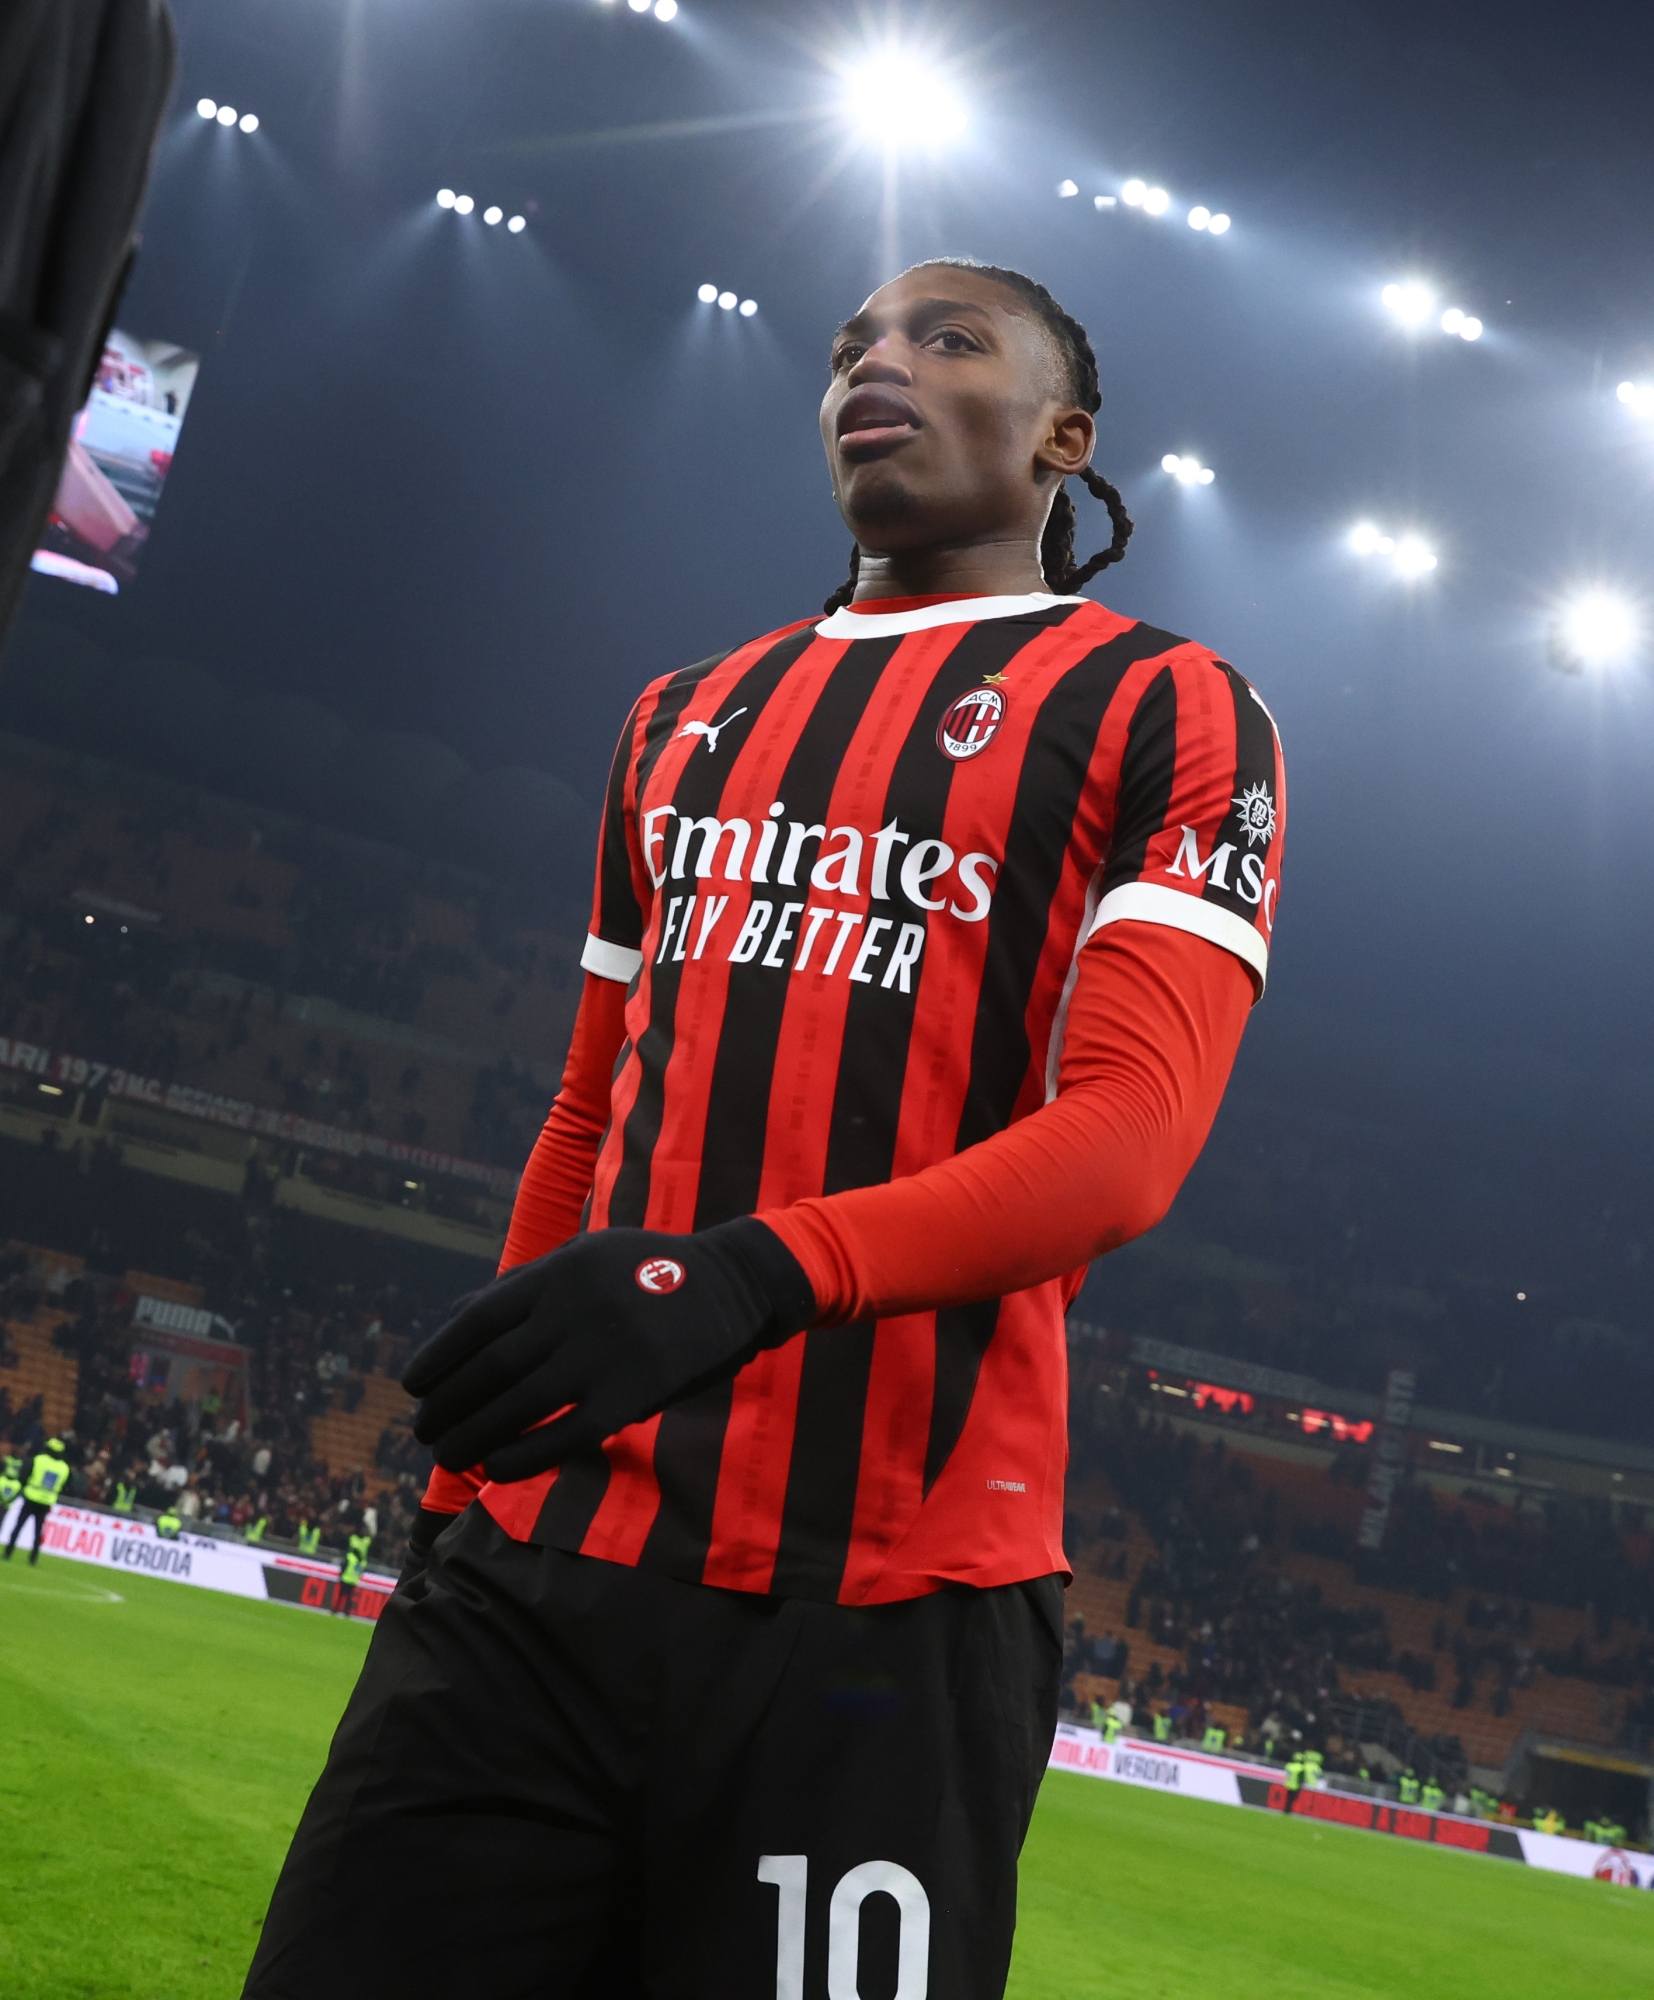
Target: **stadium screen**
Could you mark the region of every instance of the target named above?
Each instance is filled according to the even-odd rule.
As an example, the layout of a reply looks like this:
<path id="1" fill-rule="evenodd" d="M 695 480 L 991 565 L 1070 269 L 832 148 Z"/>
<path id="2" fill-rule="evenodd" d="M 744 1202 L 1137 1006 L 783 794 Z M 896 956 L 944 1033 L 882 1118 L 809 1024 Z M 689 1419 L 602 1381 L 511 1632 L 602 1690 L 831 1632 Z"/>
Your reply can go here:
<path id="1" fill-rule="evenodd" d="M 199 357 L 167 341 L 138 339 L 116 328 L 107 337 L 87 402 L 77 416 L 53 507 L 31 565 L 37 571 L 115 595 L 133 580 L 171 465 L 199 368 Z"/>

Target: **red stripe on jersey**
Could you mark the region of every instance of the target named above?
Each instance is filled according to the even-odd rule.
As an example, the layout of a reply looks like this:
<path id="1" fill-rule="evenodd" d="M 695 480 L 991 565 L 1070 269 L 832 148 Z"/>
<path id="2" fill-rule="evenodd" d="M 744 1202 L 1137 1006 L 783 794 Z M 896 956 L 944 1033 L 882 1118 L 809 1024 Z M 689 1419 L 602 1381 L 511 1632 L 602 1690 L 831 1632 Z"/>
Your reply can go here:
<path id="1" fill-rule="evenodd" d="M 730 973 L 728 957 L 710 957 L 711 970 L 691 986 L 687 1011 L 681 986 L 673 1016 L 673 1047 L 664 1078 L 669 1110 L 655 1144 L 645 1227 L 682 1231 L 693 1227 L 709 1098 Z M 720 815 L 731 792 L 776 796 L 790 759 L 823 689 L 851 642 L 816 640 L 793 666 L 764 709 L 764 729 L 752 732 L 735 759 L 719 800 Z M 708 876 L 709 892 L 729 895 L 729 905 L 718 919 L 720 937 L 737 934 L 753 899 L 752 882 L 722 883 Z M 684 764 L 700 743 L 691 737 L 671 762 L 663 755 L 652 783 L 663 797 L 673 796 Z M 710 720 L 729 695 L 736 677 L 721 670 L 701 692 L 693 707 Z M 657 910 L 646 935 L 650 945 L 657 945 L 665 899 L 657 894 Z M 651 965 L 656 951 L 645 950 Z"/>
<path id="2" fill-rule="evenodd" d="M 815 937 L 811 965 L 792 971 L 776 1050 L 757 1208 L 785 1205 L 822 1186 L 851 985 L 849 978 L 825 973 L 836 942 L 844 949 L 839 925 Z M 778 1354 L 762 1357 L 736 1378 L 724 1446 L 704 1581 L 741 1588 L 767 1589 L 780 1539 L 803 1358 L 802 1343 L 794 1343 L 787 1368 Z M 944 626 L 906 637 L 891 657 L 847 747 L 824 819 L 828 826 L 872 827 L 879 824 L 894 761 L 932 687 L 935 673 L 970 626 Z M 859 895 L 838 899 L 838 906 L 864 917 L 849 935 L 854 950 L 871 911 L 871 857 L 864 851 L 858 871 Z M 804 925 L 813 901 L 806 877 Z"/>
<path id="3" fill-rule="evenodd" d="M 923 1498 L 925 1447 L 932 1416 L 936 1355 L 935 1315 L 915 1315 L 877 1326 L 850 1542 L 841 1592 L 844 1602 L 863 1601 L 890 1559 L 893 1538 L 905 1532 Z M 957 854 L 970 848 L 1004 854 L 1028 743 L 1050 691 L 1081 659 L 1129 627 L 1131 622 L 1105 613 L 1075 619 L 1042 634 L 1019 651 L 1004 677 L 1005 709 L 996 738 L 985 753 L 963 764 L 954 776 L 941 836 Z M 945 961 L 928 959 L 922 968 L 894 1149 L 892 1179 L 912 1173 L 954 1153 L 971 1066 L 960 1058 L 961 1036 L 974 1017 L 990 940 L 990 923 L 975 923 Z M 907 1447 L 897 1457 L 888 1450 L 896 1438 Z"/>
<path id="4" fill-rule="evenodd" d="M 655 1440 L 661 1420 L 658 1415 L 623 1431 L 606 1442 L 603 1448 L 611 1469 L 607 1488 L 582 1542 L 582 1552 L 599 1558 L 632 1565 L 637 1563 L 659 1507 L 659 1493 L 652 1467 Z"/>
<path id="5" fill-rule="evenodd" d="M 663 1119 L 651 1153 L 645 1227 L 679 1231 L 693 1228 L 706 1109 L 728 981 L 728 961 L 713 958 L 709 977 L 695 983 L 687 1006 L 681 987 L 673 1020 L 673 1046 L 663 1081 L 672 1116 Z M 750 734 L 734 760 L 724 791 L 742 783 L 772 796 L 825 681 L 849 642 L 816 641 L 795 662 L 763 710 L 770 728 Z M 653 1462 L 659 1419 L 622 1433 L 607 1446 L 612 1471 L 598 1514 L 607 1538 L 622 1534 L 640 1550 L 659 1512 L 660 1493 Z M 658 758 L 649 782 L 651 795 L 672 797 L 689 757 L 702 748 L 703 738 L 681 733 L 684 723 L 712 721 L 742 678 L 771 648 L 768 640 L 741 649 L 705 678 L 680 717 L 680 728 Z M 615 1130 L 629 1117 L 643 1079 L 637 1043 L 649 1026 L 653 982 L 648 973 L 660 951 L 662 927 L 669 902 L 650 882 L 651 910 L 643 941 L 645 971 L 627 1011 L 632 1050 L 617 1085 Z M 614 1146 L 595 1181 L 591 1228 L 605 1227 L 623 1149 Z M 733 935 L 751 898 L 750 884 L 728 883 L 729 904 L 718 920 Z M 587 1537 L 582 1550 L 598 1553 Z"/>

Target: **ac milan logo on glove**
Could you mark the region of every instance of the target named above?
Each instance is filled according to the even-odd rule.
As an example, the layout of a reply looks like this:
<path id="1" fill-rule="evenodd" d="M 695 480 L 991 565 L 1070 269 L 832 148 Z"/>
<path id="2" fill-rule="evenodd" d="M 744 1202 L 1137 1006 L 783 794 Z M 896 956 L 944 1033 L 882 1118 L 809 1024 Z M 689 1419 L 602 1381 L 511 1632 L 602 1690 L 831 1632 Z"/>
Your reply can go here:
<path id="1" fill-rule="evenodd" d="M 685 1268 L 675 1260 L 665 1257 L 648 1258 L 638 1266 L 635 1275 L 636 1282 L 645 1292 L 656 1295 L 664 1295 L 675 1291 L 684 1283 L 686 1276 Z"/>
<path id="2" fill-rule="evenodd" d="M 999 728 L 1005 712 L 1005 698 L 996 688 L 984 685 L 971 690 L 957 699 L 943 715 L 937 730 L 937 745 L 949 759 L 962 760 L 974 757 L 986 749 Z"/>

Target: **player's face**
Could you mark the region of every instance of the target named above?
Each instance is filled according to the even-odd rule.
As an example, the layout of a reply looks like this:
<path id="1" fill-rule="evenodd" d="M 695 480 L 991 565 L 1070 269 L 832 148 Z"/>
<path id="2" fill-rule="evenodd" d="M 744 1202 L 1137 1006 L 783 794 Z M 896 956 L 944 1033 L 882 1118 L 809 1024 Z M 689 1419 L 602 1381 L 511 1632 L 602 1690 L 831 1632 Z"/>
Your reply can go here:
<path id="1" fill-rule="evenodd" d="M 968 268 L 919 267 L 879 289 L 833 338 L 830 379 L 820 418 L 836 498 L 846 523 L 864 549 L 892 551 L 1003 539 L 1040 538 L 1058 478 L 1088 464 L 1094 439 L 1093 419 L 1068 401 L 1059 356 L 1044 326 L 1011 291 Z"/>

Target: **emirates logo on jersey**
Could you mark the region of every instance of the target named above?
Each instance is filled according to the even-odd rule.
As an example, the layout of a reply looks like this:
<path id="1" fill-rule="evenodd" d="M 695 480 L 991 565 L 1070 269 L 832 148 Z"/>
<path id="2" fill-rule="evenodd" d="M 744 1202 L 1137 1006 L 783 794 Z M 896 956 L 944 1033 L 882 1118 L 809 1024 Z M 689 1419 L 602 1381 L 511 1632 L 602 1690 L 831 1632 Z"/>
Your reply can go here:
<path id="1" fill-rule="evenodd" d="M 942 752 L 951 759 L 961 761 L 975 757 L 987 748 L 1000 728 L 1005 712 L 1005 698 L 997 687 L 983 685 L 970 690 L 955 701 L 944 714 L 938 726 L 937 743 Z"/>
<path id="2" fill-rule="evenodd" d="M 665 1295 L 676 1291 L 685 1281 L 687 1275 L 684 1267 L 674 1259 L 665 1256 L 647 1259 L 636 1268 L 635 1280 L 639 1288 L 652 1295 Z"/>

